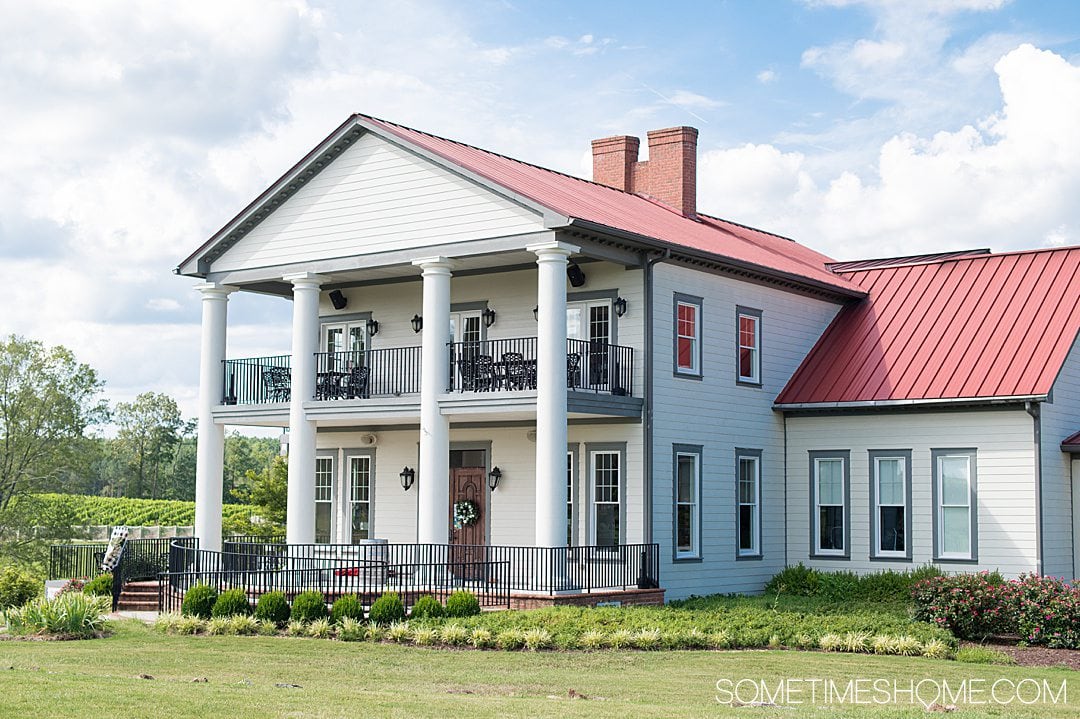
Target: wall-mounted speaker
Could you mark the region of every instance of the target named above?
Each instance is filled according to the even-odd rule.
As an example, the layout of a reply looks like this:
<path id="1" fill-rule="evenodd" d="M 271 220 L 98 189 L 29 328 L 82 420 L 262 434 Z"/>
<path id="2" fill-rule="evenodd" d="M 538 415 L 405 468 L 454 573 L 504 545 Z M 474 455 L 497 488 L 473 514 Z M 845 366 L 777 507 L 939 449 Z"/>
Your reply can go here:
<path id="1" fill-rule="evenodd" d="M 335 310 L 342 310 L 346 308 L 348 300 L 347 299 L 340 290 L 334 290 L 329 293 L 329 298 Z"/>

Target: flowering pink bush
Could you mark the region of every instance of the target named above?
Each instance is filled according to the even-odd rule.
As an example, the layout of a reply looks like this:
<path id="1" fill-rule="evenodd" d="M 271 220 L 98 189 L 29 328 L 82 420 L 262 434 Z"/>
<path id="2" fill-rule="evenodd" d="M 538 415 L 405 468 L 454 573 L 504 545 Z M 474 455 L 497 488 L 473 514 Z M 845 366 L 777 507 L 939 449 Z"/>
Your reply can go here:
<path id="1" fill-rule="evenodd" d="M 992 635 L 1017 634 L 1029 643 L 1055 647 L 1080 648 L 1080 588 L 1056 578 L 1025 574 L 1014 580 L 1005 581 L 998 574 L 978 573 L 935 577 L 918 582 L 912 590 L 917 618 L 948 629 L 960 639 L 981 639 Z"/>

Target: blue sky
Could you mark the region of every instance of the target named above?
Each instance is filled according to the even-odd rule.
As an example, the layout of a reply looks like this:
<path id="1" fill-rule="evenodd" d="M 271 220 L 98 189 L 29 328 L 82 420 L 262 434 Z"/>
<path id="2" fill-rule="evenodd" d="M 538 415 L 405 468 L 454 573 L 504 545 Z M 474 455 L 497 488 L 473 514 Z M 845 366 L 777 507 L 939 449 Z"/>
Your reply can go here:
<path id="1" fill-rule="evenodd" d="M 190 415 L 196 394 L 199 308 L 190 280 L 171 275 L 176 264 L 353 111 L 369 113 L 578 175 L 589 176 L 589 139 L 685 124 L 700 128 L 699 205 L 707 212 L 786 234 L 839 259 L 985 245 L 997 250 L 1080 243 L 1080 8 L 1080 3 L 1018 0 L 814 0 L 678 3 L 581 2 L 236 0 L 229 2 L 0 2 L 5 29 L 0 58 L 0 278 L 5 288 L 0 329 L 68 346 L 103 373 L 114 401 L 148 390 L 170 392 Z M 280 300 L 240 295 L 230 303 L 230 356 L 287 352 L 289 304 Z"/>

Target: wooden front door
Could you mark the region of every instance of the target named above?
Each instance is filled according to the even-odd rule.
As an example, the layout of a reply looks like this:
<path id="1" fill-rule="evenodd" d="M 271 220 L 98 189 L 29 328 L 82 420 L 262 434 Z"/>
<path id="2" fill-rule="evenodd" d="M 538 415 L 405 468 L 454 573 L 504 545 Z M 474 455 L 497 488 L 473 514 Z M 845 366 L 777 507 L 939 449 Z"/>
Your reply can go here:
<path id="1" fill-rule="evenodd" d="M 484 567 L 475 563 L 484 561 L 486 538 L 486 467 L 462 467 L 450 469 L 450 543 L 454 546 L 451 551 L 451 562 L 460 563 L 460 566 L 453 568 L 454 574 L 464 578 L 477 579 L 482 577 Z M 474 524 L 459 527 L 454 524 L 454 505 L 460 501 L 471 501 L 478 507 L 478 517 Z"/>

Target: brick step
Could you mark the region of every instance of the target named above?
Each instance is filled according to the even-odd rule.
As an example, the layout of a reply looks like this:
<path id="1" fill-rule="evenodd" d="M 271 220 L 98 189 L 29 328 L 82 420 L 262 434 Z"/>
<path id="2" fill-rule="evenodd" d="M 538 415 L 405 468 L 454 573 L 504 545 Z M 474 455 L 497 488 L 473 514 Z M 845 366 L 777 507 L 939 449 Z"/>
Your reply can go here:
<path id="1" fill-rule="evenodd" d="M 121 611 L 158 611 L 158 605 L 156 601 L 152 602 L 119 602 L 116 608 Z"/>
<path id="2" fill-rule="evenodd" d="M 145 588 L 140 587 L 136 588 L 124 587 L 122 591 L 122 595 L 127 596 L 157 596 L 159 590 L 157 587 Z"/>

